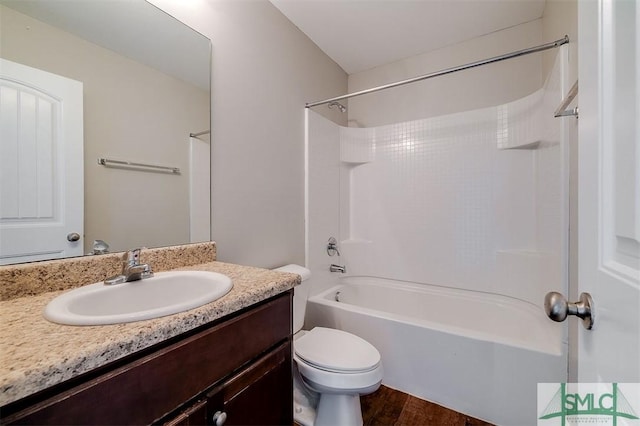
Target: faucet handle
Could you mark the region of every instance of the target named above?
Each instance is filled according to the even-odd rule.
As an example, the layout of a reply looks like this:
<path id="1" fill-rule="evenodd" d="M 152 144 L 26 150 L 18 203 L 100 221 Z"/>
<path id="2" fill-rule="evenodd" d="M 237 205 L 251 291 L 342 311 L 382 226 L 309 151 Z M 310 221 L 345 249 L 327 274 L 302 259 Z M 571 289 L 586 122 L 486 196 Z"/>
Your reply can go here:
<path id="1" fill-rule="evenodd" d="M 337 246 L 337 241 L 335 237 L 330 237 L 328 240 L 326 249 L 327 253 L 329 256 L 333 256 L 336 254 L 340 257 L 340 253 Z"/>
<path id="2" fill-rule="evenodd" d="M 124 282 L 136 281 L 142 279 L 152 277 L 153 273 L 151 266 L 148 264 L 140 264 L 140 255 L 144 247 L 128 250 L 123 257 L 122 270 L 121 274 L 124 278 Z M 111 279 L 105 280 L 105 284 L 119 283 L 120 281 L 117 276 L 113 283 Z"/>
<path id="3" fill-rule="evenodd" d="M 145 248 L 146 247 L 142 247 L 134 249 L 133 249 L 126 252 L 125 257 L 124 255 L 125 262 L 131 265 L 135 265 L 139 264 L 140 254 L 141 254 L 141 250 Z"/>

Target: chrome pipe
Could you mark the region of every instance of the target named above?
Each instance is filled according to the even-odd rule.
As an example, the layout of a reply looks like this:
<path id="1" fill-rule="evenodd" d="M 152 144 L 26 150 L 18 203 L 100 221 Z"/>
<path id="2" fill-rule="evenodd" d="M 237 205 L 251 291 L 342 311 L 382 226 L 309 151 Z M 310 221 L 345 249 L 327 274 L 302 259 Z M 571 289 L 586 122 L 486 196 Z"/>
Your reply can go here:
<path id="1" fill-rule="evenodd" d="M 482 60 L 463 65 L 450 68 L 408 79 L 371 88 L 324 100 L 305 104 L 305 108 L 309 108 L 354 97 L 363 95 L 420 81 L 469 69 L 533 53 L 539 52 L 558 47 L 565 44 L 569 43 L 569 38 L 566 34 L 564 37 L 555 41 L 537 46 Z"/>
<path id="2" fill-rule="evenodd" d="M 346 267 L 345 265 L 341 265 L 331 264 L 329 270 L 330 268 L 330 272 L 335 272 L 346 273 Z"/>
<path id="3" fill-rule="evenodd" d="M 207 131 L 204 131 L 196 133 L 190 133 L 189 136 L 192 137 L 197 137 L 202 135 L 209 134 L 210 132 L 210 130 L 205 130 Z"/>
<path id="4" fill-rule="evenodd" d="M 328 105 L 329 108 L 331 108 L 334 106 L 335 106 L 343 113 L 347 112 L 347 108 L 343 105 L 338 102 L 333 101 L 335 102 L 330 102 Z"/>

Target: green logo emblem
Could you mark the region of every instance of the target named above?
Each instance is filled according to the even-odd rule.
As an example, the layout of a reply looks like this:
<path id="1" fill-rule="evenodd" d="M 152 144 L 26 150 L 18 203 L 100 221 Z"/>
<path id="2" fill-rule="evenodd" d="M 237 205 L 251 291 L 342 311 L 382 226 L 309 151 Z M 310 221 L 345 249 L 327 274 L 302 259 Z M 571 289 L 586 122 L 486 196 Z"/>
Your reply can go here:
<path id="1" fill-rule="evenodd" d="M 593 391 L 571 392 L 567 387 L 567 383 L 561 383 L 556 392 L 540 415 L 539 420 L 545 420 L 555 418 L 560 418 L 561 426 L 565 426 L 567 422 L 572 423 L 594 423 L 595 416 L 604 416 L 609 417 L 613 426 L 617 425 L 618 418 L 624 418 L 634 420 L 639 418 L 629 402 L 620 390 L 617 383 L 612 383 L 611 391 L 607 390 L 602 392 L 602 384 L 592 384 Z"/>

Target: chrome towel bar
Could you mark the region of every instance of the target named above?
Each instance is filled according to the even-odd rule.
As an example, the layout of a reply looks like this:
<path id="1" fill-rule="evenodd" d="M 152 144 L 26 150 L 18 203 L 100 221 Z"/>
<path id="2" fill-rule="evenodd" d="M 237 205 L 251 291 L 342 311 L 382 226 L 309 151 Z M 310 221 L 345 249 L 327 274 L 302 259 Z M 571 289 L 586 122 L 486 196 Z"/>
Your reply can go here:
<path id="1" fill-rule="evenodd" d="M 560 105 L 554 113 L 554 117 L 573 116 L 578 117 L 578 108 L 577 106 L 571 109 L 566 109 L 567 107 L 573 100 L 576 96 L 578 92 L 578 82 L 577 79 L 569 91 L 567 95 Z"/>
<path id="2" fill-rule="evenodd" d="M 193 138 L 196 137 L 211 133 L 210 132 L 210 130 L 207 130 L 203 131 L 195 133 L 190 133 L 189 136 Z"/>
<path id="3" fill-rule="evenodd" d="M 98 164 L 102 165 L 106 167 L 119 168 L 134 169 L 132 170 L 146 171 L 175 174 L 180 174 L 180 168 L 176 167 L 172 167 L 155 165 L 121 160 L 116 160 L 104 158 L 98 158 Z"/>

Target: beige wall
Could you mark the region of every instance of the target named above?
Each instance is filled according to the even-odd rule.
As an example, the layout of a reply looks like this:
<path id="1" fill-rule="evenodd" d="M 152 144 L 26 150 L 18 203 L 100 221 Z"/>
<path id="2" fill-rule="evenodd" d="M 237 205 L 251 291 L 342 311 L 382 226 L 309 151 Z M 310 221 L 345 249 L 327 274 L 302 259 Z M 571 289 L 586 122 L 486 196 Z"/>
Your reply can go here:
<path id="1" fill-rule="evenodd" d="M 562 37 L 567 34 L 570 40 L 570 62 L 569 71 L 570 81 L 575 81 L 577 78 L 578 65 L 577 56 L 578 35 L 577 12 L 577 0 L 546 0 L 542 21 L 542 30 L 544 41 L 551 41 Z M 542 53 L 544 75 L 546 75 L 553 65 L 554 57 L 554 50 L 548 51 Z"/>
<path id="2" fill-rule="evenodd" d="M 374 126 L 435 116 L 500 104 L 520 98 L 531 93 L 541 87 L 552 66 L 557 50 L 553 49 L 539 55 L 535 54 L 473 69 L 359 97 L 349 99 L 349 120 L 362 126 Z M 577 79 L 577 0 L 547 0 L 543 18 L 460 43 L 354 74 L 349 76 L 349 92 L 354 92 L 472 62 L 559 39 L 566 34 L 570 36 L 570 81 Z"/>
<path id="3" fill-rule="evenodd" d="M 189 241 L 188 204 L 188 133 L 209 129 L 209 94 L 191 85 L 7 8 L 0 6 L 2 35 L 0 49 L 3 58 L 84 82 L 85 251 L 89 249 L 94 239 L 105 239 L 114 251 L 140 246 L 154 247 L 184 243 Z M 97 158 L 102 156 L 117 159 L 180 167 L 183 172 L 180 176 L 105 168 L 97 164 Z"/>
<path id="4" fill-rule="evenodd" d="M 533 92 L 543 85 L 541 55 L 529 55 L 522 57 L 484 66 L 355 98 L 349 99 L 349 120 L 354 120 L 363 126 L 375 126 L 442 115 L 462 111 L 497 105 L 520 98 Z M 542 20 L 537 20 L 479 37 L 454 45 L 354 74 L 349 76 L 349 91 L 353 92 L 496 56 L 542 43 Z"/>
<path id="5" fill-rule="evenodd" d="M 212 99 L 212 237 L 218 244 L 218 260 L 265 267 L 273 267 L 292 262 L 304 264 L 304 104 L 308 102 L 346 93 L 347 79 L 345 72 L 328 57 L 273 6 L 266 0 L 233 0 L 176 2 L 171 0 L 151 0 L 158 6 L 211 39 L 213 44 Z M 345 117 L 324 107 L 320 113 L 330 115 L 332 119 L 346 123 Z"/>

